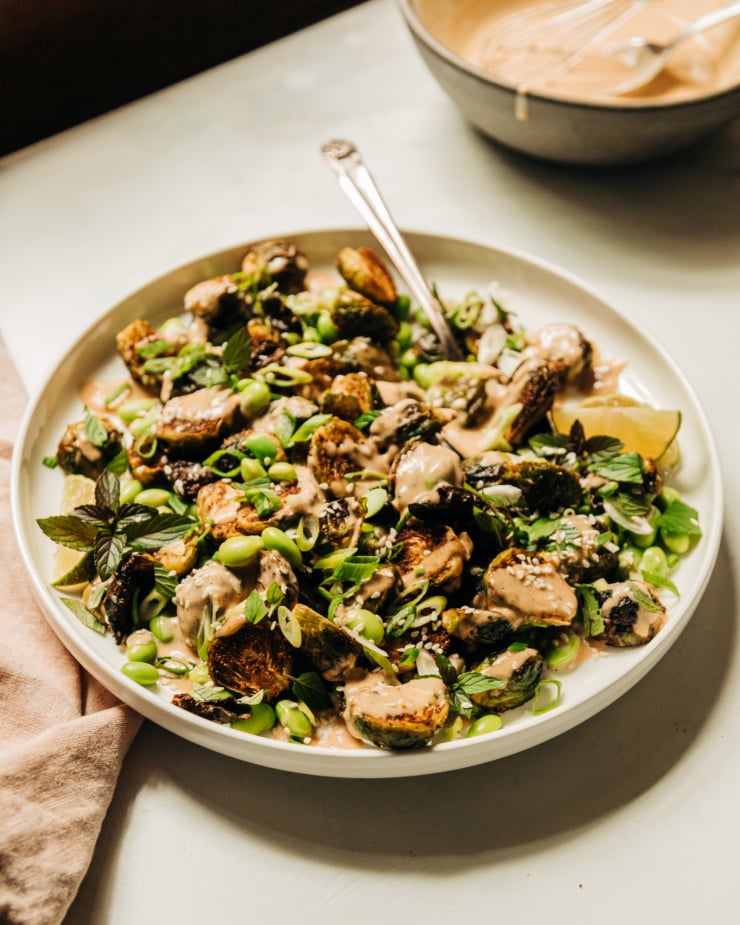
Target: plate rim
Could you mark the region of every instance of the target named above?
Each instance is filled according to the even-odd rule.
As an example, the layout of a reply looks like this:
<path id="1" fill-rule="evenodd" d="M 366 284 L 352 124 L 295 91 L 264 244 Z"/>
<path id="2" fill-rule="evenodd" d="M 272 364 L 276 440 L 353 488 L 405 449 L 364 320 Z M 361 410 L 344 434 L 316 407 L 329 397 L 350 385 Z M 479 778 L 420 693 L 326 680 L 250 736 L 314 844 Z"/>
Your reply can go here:
<path id="1" fill-rule="evenodd" d="M 332 237 L 375 240 L 365 227 L 350 226 L 315 228 L 270 235 L 227 246 L 179 264 L 150 279 L 98 314 L 71 343 L 64 346 L 50 369 L 29 398 L 14 444 L 11 469 L 10 495 L 13 529 L 30 588 L 48 623 L 75 660 L 115 696 L 148 719 L 182 738 L 227 756 L 279 770 L 339 778 L 387 778 L 425 775 L 460 769 L 500 759 L 548 741 L 596 715 L 637 684 L 668 651 L 688 623 L 699 604 L 714 571 L 721 541 L 724 490 L 716 443 L 708 419 L 689 380 L 662 345 L 628 313 L 616 307 L 595 288 L 570 271 L 524 251 L 470 239 L 424 231 L 403 230 L 412 249 L 462 247 L 528 266 L 552 275 L 602 305 L 648 347 L 669 368 L 691 400 L 706 448 L 714 502 L 712 512 L 702 512 L 703 569 L 691 588 L 691 598 L 679 618 L 669 621 L 661 632 L 664 644 L 642 648 L 639 660 L 611 684 L 588 697 L 585 702 L 565 705 L 543 716 L 527 716 L 526 725 L 474 739 L 465 739 L 411 752 L 390 752 L 372 748 L 342 749 L 314 745 L 301 751 L 293 744 L 260 737 L 252 737 L 192 715 L 135 684 L 99 658 L 83 637 L 78 638 L 73 620 L 36 568 L 23 525 L 22 498 L 24 451 L 30 439 L 30 428 L 51 382 L 70 355 L 80 351 L 97 326 L 150 289 L 172 276 L 246 250 L 257 242 L 279 238 L 290 240 Z M 610 652 L 609 658 L 619 658 L 620 651 Z"/>

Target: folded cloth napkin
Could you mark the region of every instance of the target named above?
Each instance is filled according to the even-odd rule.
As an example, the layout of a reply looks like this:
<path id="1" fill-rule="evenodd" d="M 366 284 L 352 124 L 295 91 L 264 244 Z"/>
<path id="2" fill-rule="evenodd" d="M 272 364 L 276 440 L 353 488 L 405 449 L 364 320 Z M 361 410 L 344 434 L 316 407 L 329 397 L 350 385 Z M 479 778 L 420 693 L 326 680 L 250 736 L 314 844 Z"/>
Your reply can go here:
<path id="1" fill-rule="evenodd" d="M 0 613 L 0 925 L 55 925 L 63 920 L 90 863 L 102 822 L 113 794 L 123 758 L 141 723 L 140 717 L 118 701 L 82 669 L 60 643 L 34 601 L 23 576 L 23 570 L 11 527 L 9 496 L 10 459 L 18 422 L 27 398 L 0 339 Z"/>

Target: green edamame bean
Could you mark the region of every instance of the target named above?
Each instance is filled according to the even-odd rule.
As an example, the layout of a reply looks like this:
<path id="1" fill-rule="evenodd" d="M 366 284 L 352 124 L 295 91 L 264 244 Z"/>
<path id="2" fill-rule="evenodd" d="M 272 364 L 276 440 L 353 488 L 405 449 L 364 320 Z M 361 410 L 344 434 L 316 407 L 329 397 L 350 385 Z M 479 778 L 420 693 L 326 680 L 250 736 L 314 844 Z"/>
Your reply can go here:
<path id="1" fill-rule="evenodd" d="M 403 294 L 398 296 L 395 307 L 398 320 L 402 322 L 409 320 L 411 309 L 411 300 L 407 295 Z"/>
<path id="2" fill-rule="evenodd" d="M 307 716 L 303 713 L 294 701 L 278 701 L 275 709 L 278 721 L 288 731 L 291 736 L 302 739 L 308 738 L 312 734 L 313 728 L 311 723 Z"/>
<path id="3" fill-rule="evenodd" d="M 163 615 L 159 615 L 152 618 L 149 622 L 149 629 L 155 638 L 162 642 L 171 642 L 174 638 L 174 632 L 171 619 Z"/>
<path id="4" fill-rule="evenodd" d="M 662 503 L 664 507 L 669 506 L 672 502 L 681 500 L 681 493 L 676 489 L 670 486 L 665 486 L 658 500 Z"/>
<path id="5" fill-rule="evenodd" d="M 276 462 L 271 465 L 267 471 L 267 474 L 272 481 L 281 481 L 292 482 L 297 480 L 297 474 L 294 466 L 288 462 Z"/>
<path id="6" fill-rule="evenodd" d="M 418 385 L 425 389 L 429 388 L 433 382 L 433 377 L 430 370 L 430 364 L 423 363 L 419 363 L 413 367 L 413 376 Z"/>
<path id="7" fill-rule="evenodd" d="M 395 339 L 401 349 L 404 350 L 411 346 L 413 339 L 413 335 L 412 328 L 408 321 L 401 321 Z"/>
<path id="8" fill-rule="evenodd" d="M 257 433 L 252 433 L 244 441 L 245 446 L 253 456 L 257 458 L 263 466 L 269 466 L 274 462 L 279 451 L 279 446 L 275 440 L 267 434 Z"/>
<path id="9" fill-rule="evenodd" d="M 316 329 L 322 342 L 330 343 L 336 340 L 338 336 L 338 330 L 335 325 L 329 312 L 323 310 L 319 315 L 316 325 Z"/>
<path id="10" fill-rule="evenodd" d="M 412 369 L 418 365 L 418 357 L 413 349 L 409 348 L 402 353 L 399 361 L 401 365 L 409 369 Z"/>
<path id="11" fill-rule="evenodd" d="M 377 645 L 381 643 L 384 637 L 385 628 L 382 619 L 376 614 L 366 609 L 353 609 L 350 613 L 346 622 L 348 627 L 356 632 L 361 636 Z"/>
<path id="12" fill-rule="evenodd" d="M 668 565 L 665 552 L 660 547 L 652 546 L 645 550 L 641 559 L 639 568 L 642 573 L 654 574 L 663 577 L 667 576 L 668 572 Z"/>
<path id="13" fill-rule="evenodd" d="M 214 558 L 229 568 L 239 568 L 247 565 L 256 558 L 263 546 L 263 540 L 258 536 L 245 536 L 230 537 L 222 542 Z"/>
<path id="14" fill-rule="evenodd" d="M 275 710 L 267 703 L 262 702 L 251 706 L 251 716 L 237 719 L 230 723 L 231 728 L 256 735 L 263 733 L 273 727 L 276 721 L 276 717 Z"/>
<path id="15" fill-rule="evenodd" d="M 262 541 L 265 548 L 279 553 L 295 568 L 299 567 L 302 563 L 302 554 L 295 541 L 282 530 L 276 527 L 269 526 L 264 529 L 262 533 Z"/>
<path id="16" fill-rule="evenodd" d="M 247 458 L 241 460 L 240 467 L 240 472 L 242 480 L 246 482 L 259 478 L 264 478 L 267 474 L 266 470 L 257 459 Z"/>
<path id="17" fill-rule="evenodd" d="M 239 400 L 242 413 L 248 417 L 253 417 L 257 415 L 266 408 L 271 399 L 270 390 L 266 383 L 257 380 L 253 380 L 248 382 L 240 392 Z"/>
<path id="18" fill-rule="evenodd" d="M 160 677 L 159 672 L 155 666 L 148 662 L 136 661 L 131 661 L 124 663 L 121 667 L 122 673 L 137 683 L 143 686 L 151 686 L 157 683 Z"/>
<path id="19" fill-rule="evenodd" d="M 142 637 L 136 638 L 127 644 L 126 651 L 126 656 L 130 662 L 151 662 L 157 656 L 157 645 L 155 640 L 151 635 L 148 639 Z"/>
<path id="20" fill-rule="evenodd" d="M 691 540 L 688 534 L 674 534 L 661 531 L 661 539 L 664 545 L 669 551 L 679 555 L 685 554 L 690 549 Z"/>
<path id="21" fill-rule="evenodd" d="M 169 492 L 164 489 L 154 489 L 145 489 L 137 494 L 134 499 L 136 503 L 144 505 L 148 507 L 157 508 L 167 505 L 169 500 Z"/>
<path id="22" fill-rule="evenodd" d="M 629 574 L 638 570 L 643 553 L 643 551 L 635 546 L 626 546 L 618 553 L 618 562 L 620 570 L 624 573 Z"/>
<path id="23" fill-rule="evenodd" d="M 497 714 L 487 714 L 480 717 L 473 722 L 469 728 L 467 735 L 471 737 L 482 735 L 498 731 L 503 725 L 501 717 Z"/>
<path id="24" fill-rule="evenodd" d="M 131 503 L 143 489 L 143 484 L 138 479 L 132 479 L 121 483 L 119 500 L 121 504 Z"/>

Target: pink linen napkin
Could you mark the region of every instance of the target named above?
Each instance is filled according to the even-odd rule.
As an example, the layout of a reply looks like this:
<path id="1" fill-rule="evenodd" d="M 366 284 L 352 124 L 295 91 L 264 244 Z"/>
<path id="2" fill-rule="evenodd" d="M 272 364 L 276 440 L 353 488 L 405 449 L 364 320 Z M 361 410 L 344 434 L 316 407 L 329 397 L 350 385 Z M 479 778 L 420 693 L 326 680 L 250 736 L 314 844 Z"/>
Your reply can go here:
<path id="1" fill-rule="evenodd" d="M 27 397 L 0 340 L 0 924 L 5 925 L 56 925 L 63 920 L 89 865 L 104 816 L 110 803 L 124 756 L 139 727 L 142 719 L 112 696 L 77 664 L 55 635 L 35 603 L 27 585 L 11 527 L 9 492 L 10 461 L 19 419 Z"/>

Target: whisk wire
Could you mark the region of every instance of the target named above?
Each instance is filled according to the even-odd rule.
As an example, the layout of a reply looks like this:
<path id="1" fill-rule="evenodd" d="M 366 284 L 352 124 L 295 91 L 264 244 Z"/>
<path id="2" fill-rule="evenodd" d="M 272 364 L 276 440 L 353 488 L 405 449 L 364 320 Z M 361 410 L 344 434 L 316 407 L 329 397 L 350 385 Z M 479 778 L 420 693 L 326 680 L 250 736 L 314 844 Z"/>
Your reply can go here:
<path id="1" fill-rule="evenodd" d="M 536 81 L 540 86 L 569 72 L 591 51 L 605 41 L 649 0 L 567 0 L 551 0 L 504 18 L 490 31 L 481 54 L 481 66 L 493 72 L 500 71 L 508 80 L 521 85 Z"/>

